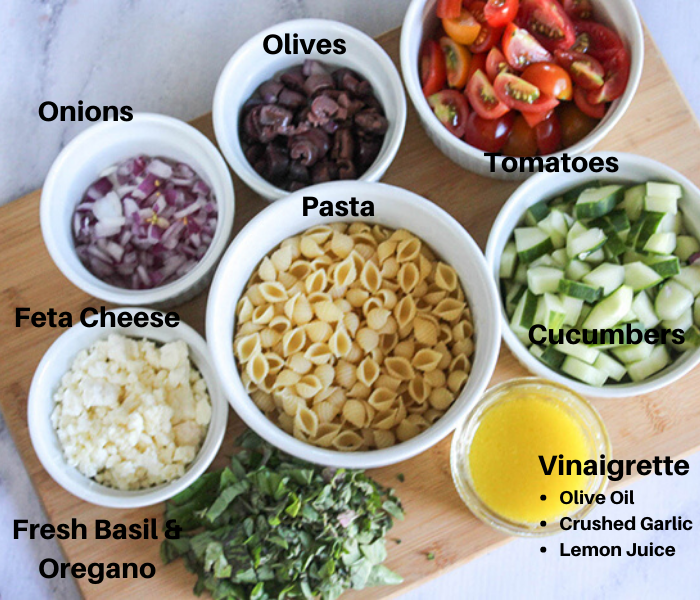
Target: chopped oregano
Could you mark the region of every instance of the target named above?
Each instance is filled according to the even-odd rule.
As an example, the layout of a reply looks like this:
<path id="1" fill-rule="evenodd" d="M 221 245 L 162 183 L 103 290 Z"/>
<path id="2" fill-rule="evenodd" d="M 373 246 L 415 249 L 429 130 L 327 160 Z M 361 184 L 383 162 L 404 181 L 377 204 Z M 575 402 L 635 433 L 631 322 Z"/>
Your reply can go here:
<path id="1" fill-rule="evenodd" d="M 400 583 L 403 579 L 382 564 L 386 558 L 385 535 L 393 524 L 393 518 L 404 518 L 399 498 L 360 471 L 323 468 L 286 455 L 269 445 L 252 432 L 247 432 L 237 441 L 242 450 L 232 457 L 228 467 L 202 476 L 191 486 L 166 503 L 164 523 L 173 518 L 183 530 L 180 539 L 163 541 L 160 554 L 166 563 L 182 557 L 187 568 L 198 576 L 194 589 L 196 595 L 208 590 L 214 599 L 256 599 L 315 598 L 333 600 L 349 588 L 362 589 L 369 586 Z"/>
<path id="2" fill-rule="evenodd" d="M 398 481 L 402 483 L 405 481 L 405 477 L 403 473 L 398 473 L 396 477 L 397 477 Z"/>
<path id="3" fill-rule="evenodd" d="M 428 552 L 426 555 L 427 560 L 433 560 L 435 559 L 435 555 L 434 552 Z"/>

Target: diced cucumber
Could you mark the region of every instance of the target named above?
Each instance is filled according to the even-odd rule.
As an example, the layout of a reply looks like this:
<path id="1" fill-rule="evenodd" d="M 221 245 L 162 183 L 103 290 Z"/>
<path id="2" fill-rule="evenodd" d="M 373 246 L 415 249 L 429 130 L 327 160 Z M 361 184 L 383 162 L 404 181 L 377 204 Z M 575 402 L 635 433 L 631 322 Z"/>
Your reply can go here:
<path id="1" fill-rule="evenodd" d="M 512 315 L 522 295 L 527 291 L 527 287 L 523 284 L 515 282 L 508 282 L 509 285 L 505 295 L 505 300 L 506 308 L 510 308 L 509 313 L 512 317 Z"/>
<path id="2" fill-rule="evenodd" d="M 658 196 L 654 196 L 646 195 L 644 202 L 644 210 L 654 212 L 661 212 L 675 215 L 678 209 L 677 204 L 677 199 L 675 198 Z"/>
<path id="3" fill-rule="evenodd" d="M 566 192 L 563 196 L 562 200 L 564 204 L 568 204 L 572 206 L 578 199 L 581 194 L 587 190 L 596 188 L 600 187 L 600 182 L 590 182 L 576 187 Z"/>
<path id="4" fill-rule="evenodd" d="M 682 261 L 686 263 L 693 254 L 700 252 L 700 242 L 694 237 L 686 235 L 678 235 L 677 240 L 675 255 Z"/>
<path id="5" fill-rule="evenodd" d="M 541 201 L 529 207 L 525 215 L 525 220 L 528 225 L 534 227 L 550 213 L 550 209 L 549 204 L 545 201 Z"/>
<path id="6" fill-rule="evenodd" d="M 623 284 L 617 290 L 594 306 L 590 314 L 584 323 L 584 329 L 602 329 L 614 327 L 628 313 L 632 306 L 634 295 L 633 289 Z"/>
<path id="7" fill-rule="evenodd" d="M 540 357 L 541 361 L 551 368 L 557 370 L 561 368 L 561 366 L 568 356 L 560 352 L 553 346 L 547 346 L 544 350 Z"/>
<path id="8" fill-rule="evenodd" d="M 602 291 L 600 287 L 594 287 L 590 285 L 566 279 L 560 279 L 558 290 L 561 294 L 590 303 L 596 302 L 601 296 Z"/>
<path id="9" fill-rule="evenodd" d="M 529 337 L 529 330 L 521 327 L 520 323 L 522 319 L 523 312 L 526 298 L 526 294 L 523 294 L 510 321 L 510 327 L 513 332 L 523 344 L 528 348 L 531 344 Z"/>
<path id="10" fill-rule="evenodd" d="M 577 323 L 584 305 L 584 300 L 565 295 L 561 295 L 560 299 L 564 307 L 566 315 L 564 321 L 564 325 L 574 327 Z"/>
<path id="11" fill-rule="evenodd" d="M 625 242 L 615 231 L 606 231 L 607 240 L 603 248 L 611 257 L 618 257 L 624 254 L 627 248 Z"/>
<path id="12" fill-rule="evenodd" d="M 639 261 L 626 264 L 622 267 L 624 272 L 624 284 L 632 288 L 634 292 L 645 290 L 662 282 L 663 278 L 652 268 Z"/>
<path id="13" fill-rule="evenodd" d="M 629 323 L 637 322 L 638 318 L 634 310 L 630 308 L 630 311 L 621 319 L 620 324 L 623 325 Z"/>
<path id="14" fill-rule="evenodd" d="M 693 264 L 693 265 L 682 267 L 679 274 L 672 279 L 679 283 L 689 290 L 695 298 L 700 295 L 700 264 Z"/>
<path id="15" fill-rule="evenodd" d="M 631 341 L 627 332 L 638 331 L 643 336 L 646 330 L 641 322 L 631 322 L 622 324 L 611 329 L 600 330 L 598 344 L 591 344 L 591 347 L 600 350 L 606 350 L 626 346 L 628 341 Z"/>
<path id="16" fill-rule="evenodd" d="M 614 210 L 604 218 L 612 225 L 613 228 L 618 234 L 629 230 L 631 227 L 630 221 L 625 211 L 623 210 Z"/>
<path id="17" fill-rule="evenodd" d="M 650 356 L 655 346 L 644 341 L 639 344 L 627 345 L 611 349 L 611 352 L 621 361 L 626 364 L 630 364 L 639 361 L 644 360 Z"/>
<path id="18" fill-rule="evenodd" d="M 662 278 L 666 279 L 674 276 L 680 274 L 680 259 L 676 256 L 660 256 L 652 255 L 644 259 L 645 264 L 646 264 L 659 274 Z"/>
<path id="19" fill-rule="evenodd" d="M 608 296 L 625 282 L 625 267 L 608 263 L 603 263 L 589 273 L 583 278 L 583 282 L 594 288 L 602 288 L 603 292 L 603 296 Z"/>
<path id="20" fill-rule="evenodd" d="M 623 379 L 627 372 L 626 367 L 611 357 L 604 353 L 601 353 L 593 366 L 604 373 L 610 378 L 618 382 Z"/>
<path id="21" fill-rule="evenodd" d="M 684 332 L 691 328 L 694 324 L 692 307 L 690 307 L 680 315 L 681 316 L 674 320 L 666 320 L 662 321 L 661 325 L 664 329 L 668 329 L 672 331 L 679 330 Z"/>
<path id="22" fill-rule="evenodd" d="M 560 299 L 556 295 L 549 293 L 545 293 L 543 298 L 545 315 L 545 320 L 544 324 L 547 329 L 558 330 L 562 327 L 566 318 L 566 310 Z"/>
<path id="23" fill-rule="evenodd" d="M 532 355 L 541 360 L 541 358 L 544 352 L 544 348 L 542 346 L 534 345 L 534 344 L 530 347 L 529 351 Z"/>
<path id="24" fill-rule="evenodd" d="M 577 219 L 592 219 L 604 216 L 614 210 L 617 205 L 624 197 L 624 190 L 623 186 L 617 185 L 610 185 L 598 188 L 590 188 L 582 192 L 578 198 L 575 207 L 575 215 Z"/>
<path id="25" fill-rule="evenodd" d="M 655 311 L 647 293 L 642 291 L 636 295 L 633 301 L 632 308 L 639 319 L 646 329 L 651 329 L 657 326 L 661 322 Z"/>
<path id="26" fill-rule="evenodd" d="M 643 381 L 662 370 L 671 363 L 671 358 L 668 351 L 664 345 L 659 345 L 654 347 L 649 357 L 640 361 L 628 365 L 627 368 L 629 375 L 633 382 L 638 382 Z"/>
<path id="27" fill-rule="evenodd" d="M 516 247 L 519 259 L 525 263 L 530 263 L 543 255 L 551 253 L 554 249 L 551 238 L 543 231 L 536 227 L 528 227 L 526 228 L 518 228 L 514 231 Z"/>
<path id="28" fill-rule="evenodd" d="M 563 363 L 561 368 L 563 372 L 589 385 L 596 387 L 602 387 L 608 379 L 607 373 L 589 364 L 583 362 L 569 355 Z"/>
<path id="29" fill-rule="evenodd" d="M 502 254 L 499 272 L 500 279 L 510 279 L 514 276 L 517 265 L 517 252 L 515 242 L 508 242 L 505 247 Z"/>
<path id="30" fill-rule="evenodd" d="M 674 320 L 679 318 L 688 308 L 693 306 L 694 298 L 692 292 L 675 280 L 667 281 L 660 289 L 655 301 L 655 311 L 661 320 Z"/>
<path id="31" fill-rule="evenodd" d="M 582 280 L 585 275 L 589 273 L 593 269 L 590 265 L 583 261 L 576 259 L 572 259 L 569 263 L 566 268 L 565 273 L 566 278 L 574 281 L 578 281 Z"/>
<path id="32" fill-rule="evenodd" d="M 517 283 L 527 284 L 527 279 L 528 265 L 524 263 L 519 263 L 514 276 L 514 281 L 519 282 Z"/>
<path id="33" fill-rule="evenodd" d="M 567 236 L 567 244 L 574 239 L 584 234 L 589 229 L 580 221 L 575 221 L 573 225 L 569 229 Z"/>
<path id="34" fill-rule="evenodd" d="M 588 263 L 592 265 L 597 265 L 603 263 L 605 260 L 605 254 L 602 248 L 587 255 L 582 254 L 578 256 Z"/>
<path id="35" fill-rule="evenodd" d="M 534 294 L 539 295 L 546 293 L 557 293 L 559 286 L 559 282 L 563 277 L 563 270 L 545 266 L 528 269 L 527 276 L 528 287 Z"/>
<path id="36" fill-rule="evenodd" d="M 582 343 L 572 344 L 563 339 L 557 343 L 557 350 L 562 353 L 576 358 L 588 364 L 593 364 L 597 359 L 600 353 L 600 351 L 592 347 Z"/>
<path id="37" fill-rule="evenodd" d="M 677 233 L 677 225 L 676 220 L 677 214 L 667 212 L 661 221 L 658 228 L 658 232 L 664 232 Z"/>
<path id="38" fill-rule="evenodd" d="M 683 196 L 683 190 L 680 185 L 671 183 L 655 182 L 647 182 L 645 192 L 647 196 L 650 196 L 677 201 L 679 199 Z"/>
<path id="39" fill-rule="evenodd" d="M 694 325 L 684 333 L 684 341 L 680 343 L 675 342 L 675 338 L 672 338 L 669 343 L 670 347 L 679 352 L 684 352 L 688 350 L 693 350 L 700 347 L 700 329 Z"/>
<path id="40" fill-rule="evenodd" d="M 634 239 L 635 249 L 640 252 L 643 251 L 650 238 L 657 232 L 664 217 L 664 213 L 650 212 L 645 212 L 639 222 L 640 228 L 638 233 Z M 632 238 L 636 223 L 633 227 L 630 233 L 630 237 L 627 242 L 628 247 Z"/>
<path id="41" fill-rule="evenodd" d="M 563 214 L 563 213 L 555 209 L 550 212 L 548 216 L 539 222 L 537 226 L 547 234 L 551 239 L 554 247 L 558 249 L 566 246 L 566 242 L 568 231 L 568 226 Z"/>
<path id="42" fill-rule="evenodd" d="M 668 232 L 658 232 L 653 234 L 652 234 L 644 246 L 643 250 L 650 253 L 662 255 L 668 255 L 672 254 L 676 246 L 676 234 Z"/>
<path id="43" fill-rule="evenodd" d="M 646 185 L 642 184 L 628 189 L 624 195 L 623 206 L 629 220 L 632 222 L 638 221 L 641 215 L 643 209 L 645 196 L 646 196 Z"/>
<path id="44" fill-rule="evenodd" d="M 529 269 L 541 266 L 556 267 L 558 266 L 554 260 L 551 254 L 546 254 L 531 262 L 528 266 Z"/>
<path id="45" fill-rule="evenodd" d="M 582 257 L 584 258 L 591 255 L 603 247 L 607 239 L 601 228 L 592 228 L 587 230 L 579 235 L 572 238 L 568 238 L 567 243 L 567 253 L 570 258 Z"/>
<path id="46" fill-rule="evenodd" d="M 528 331 L 534 324 L 538 306 L 538 297 L 528 289 L 525 295 L 525 300 L 520 321 L 520 327 Z"/>
<path id="47" fill-rule="evenodd" d="M 696 299 L 694 303 L 694 313 L 693 311 L 695 325 L 700 326 L 700 297 L 696 298 Z"/>
<path id="48" fill-rule="evenodd" d="M 569 263 L 567 252 L 563 247 L 561 249 L 554 251 L 551 256 L 556 266 L 562 269 L 566 269 Z"/>

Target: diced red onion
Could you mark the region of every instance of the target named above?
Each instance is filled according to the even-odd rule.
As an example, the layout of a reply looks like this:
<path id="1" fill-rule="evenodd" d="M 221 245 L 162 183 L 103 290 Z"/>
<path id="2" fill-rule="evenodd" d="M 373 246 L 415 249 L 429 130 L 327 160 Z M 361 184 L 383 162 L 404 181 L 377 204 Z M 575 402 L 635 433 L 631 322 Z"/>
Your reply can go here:
<path id="1" fill-rule="evenodd" d="M 207 252 L 216 229 L 218 208 L 211 187 L 188 165 L 160 157 L 137 156 L 105 170 L 89 188 L 75 210 L 72 223 L 77 255 L 83 263 L 94 275 L 115 286 L 132 289 L 146 289 L 169 283 L 191 271 Z"/>

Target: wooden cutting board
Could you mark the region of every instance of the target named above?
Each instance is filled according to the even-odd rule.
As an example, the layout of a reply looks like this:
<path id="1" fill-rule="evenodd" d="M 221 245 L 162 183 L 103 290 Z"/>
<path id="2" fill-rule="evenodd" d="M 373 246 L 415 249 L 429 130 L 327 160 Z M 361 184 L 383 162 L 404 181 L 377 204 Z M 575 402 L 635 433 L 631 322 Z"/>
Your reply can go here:
<path id="1" fill-rule="evenodd" d="M 62 331 L 53 328 L 14 327 L 15 307 L 30 307 L 33 311 L 70 310 L 76 318 L 82 308 L 100 304 L 69 284 L 53 264 L 42 242 L 39 223 L 39 190 L 0 209 L 0 315 L 0 347 L 3 362 L 0 401 L 5 420 L 52 523 L 68 522 L 74 517 L 91 527 L 95 519 L 108 519 L 114 523 L 140 523 L 145 518 L 162 516 L 162 506 L 129 511 L 105 509 L 85 503 L 60 488 L 42 468 L 31 446 L 27 428 L 26 401 L 32 374 L 44 352 Z M 481 523 L 464 507 L 449 477 L 449 438 L 418 457 L 395 466 L 375 470 L 370 473 L 383 483 L 395 487 L 404 503 L 407 517 L 390 534 L 403 543 L 389 542 L 388 566 L 402 574 L 406 581 L 400 586 L 362 591 L 362 599 L 395 596 L 504 543 L 509 539 Z M 648 33 L 643 81 L 629 111 L 600 149 L 640 153 L 667 163 L 700 184 L 700 127 Z M 415 112 L 410 107 L 404 142 L 384 181 L 409 189 L 430 199 L 456 217 L 483 248 L 495 216 L 516 185 L 482 178 L 457 168 L 434 147 L 420 127 Z M 677 384 L 647 397 L 595 402 L 609 429 L 616 457 L 641 459 L 659 455 L 684 456 L 700 448 L 700 369 Z M 179 562 L 162 567 L 158 552 L 159 541 L 62 541 L 69 562 L 152 562 L 158 570 L 153 579 L 107 580 L 98 586 L 78 578 L 77 583 L 86 598 L 129 597 L 190 598 L 194 579 Z M 267 205 L 234 176 L 236 195 L 236 232 Z M 184 320 L 203 332 L 206 293 L 179 309 Z M 526 374 L 504 346 L 492 383 Z M 232 410 L 228 431 L 215 466 L 223 465 L 235 435 L 243 428 Z M 378 40 L 398 64 L 399 30 L 382 35 Z M 213 140 L 211 116 L 198 118 L 193 124 Z M 435 560 L 427 560 L 427 552 L 435 553 Z M 396 474 L 403 473 L 406 481 L 399 482 Z"/>

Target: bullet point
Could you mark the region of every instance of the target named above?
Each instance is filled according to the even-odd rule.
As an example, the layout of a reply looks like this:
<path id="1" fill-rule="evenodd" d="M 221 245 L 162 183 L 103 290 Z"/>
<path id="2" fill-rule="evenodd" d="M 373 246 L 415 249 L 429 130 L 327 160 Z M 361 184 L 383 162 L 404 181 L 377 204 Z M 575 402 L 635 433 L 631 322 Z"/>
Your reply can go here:
<path id="1" fill-rule="evenodd" d="M 546 527 L 547 523 L 544 520 L 540 522 L 541 527 Z"/>
<path id="2" fill-rule="evenodd" d="M 547 500 L 546 499 L 546 495 L 541 495 L 540 498 L 543 501 Z"/>
<path id="3" fill-rule="evenodd" d="M 541 553 L 545 553 L 546 551 L 546 547 L 541 547 L 540 550 Z"/>

